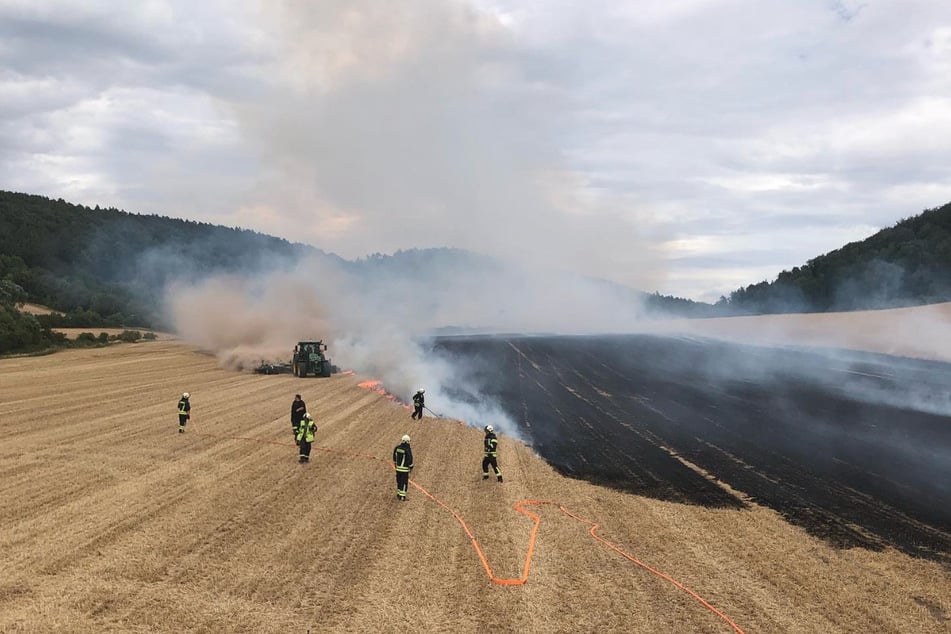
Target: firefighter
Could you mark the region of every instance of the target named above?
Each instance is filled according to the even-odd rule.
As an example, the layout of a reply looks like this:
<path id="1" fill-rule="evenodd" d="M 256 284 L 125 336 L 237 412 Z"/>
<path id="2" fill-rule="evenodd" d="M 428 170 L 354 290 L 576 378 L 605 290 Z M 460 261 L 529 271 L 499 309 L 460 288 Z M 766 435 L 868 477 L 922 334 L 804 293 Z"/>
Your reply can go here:
<path id="1" fill-rule="evenodd" d="M 393 462 L 396 473 L 397 491 L 397 500 L 402 502 L 406 500 L 406 495 L 409 479 L 409 475 L 414 466 L 414 461 L 410 444 L 410 435 L 403 435 L 401 439 L 401 443 L 394 448 L 393 455 Z"/>
<path id="2" fill-rule="evenodd" d="M 423 416 L 423 409 L 425 405 L 424 398 L 424 389 L 420 388 L 413 396 L 414 411 L 411 417 L 414 419 L 421 419 Z"/>
<path id="3" fill-rule="evenodd" d="M 292 433 L 296 443 L 299 424 L 307 410 L 306 405 L 300 394 L 296 394 L 291 406 L 291 417 Z"/>
<path id="4" fill-rule="evenodd" d="M 311 445 L 314 439 L 317 426 L 310 413 L 305 412 L 302 417 L 298 427 L 296 438 L 299 449 L 299 463 L 308 463 L 311 449 Z"/>
<path id="5" fill-rule="evenodd" d="M 497 460 L 497 450 L 498 440 L 492 425 L 487 425 L 484 429 L 485 433 L 484 440 L 484 457 L 482 462 L 483 480 L 489 479 L 489 472 L 488 467 L 491 465 L 499 483 L 503 482 L 503 478 Z"/>
<path id="6" fill-rule="evenodd" d="M 178 433 L 184 433 L 185 431 L 186 422 L 190 419 L 190 414 L 191 406 L 189 400 L 189 392 L 184 392 L 178 404 L 179 426 Z"/>

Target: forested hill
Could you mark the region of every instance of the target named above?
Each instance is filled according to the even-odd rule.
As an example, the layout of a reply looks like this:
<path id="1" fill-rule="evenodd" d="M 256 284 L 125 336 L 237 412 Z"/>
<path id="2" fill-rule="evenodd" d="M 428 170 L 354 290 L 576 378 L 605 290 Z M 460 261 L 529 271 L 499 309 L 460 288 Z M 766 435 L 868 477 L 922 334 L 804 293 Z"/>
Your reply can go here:
<path id="1" fill-rule="evenodd" d="M 765 281 L 736 290 L 715 305 L 726 314 L 841 311 L 917 305 L 951 300 L 951 202 L 897 223 L 860 242 L 849 243 L 843 247 L 810 260 L 805 265 L 781 272 L 773 282 Z"/>
<path id="2" fill-rule="evenodd" d="M 0 320 L 0 339 L 4 330 L 21 332 L 6 345 L 6 350 L 44 346 L 35 319 L 12 310 L 15 302 L 34 302 L 62 312 L 64 316 L 39 316 L 39 327 L 169 327 L 161 321 L 162 294 L 171 279 L 194 279 L 218 272 L 256 272 L 298 259 L 302 255 L 325 258 L 352 276 L 354 285 L 371 280 L 378 285 L 392 279 L 394 288 L 406 288 L 406 281 L 439 288 L 456 283 L 454 277 L 477 271 L 501 277 L 512 277 L 501 262 L 491 257 L 451 248 L 410 249 L 390 255 L 374 254 L 351 262 L 312 247 L 249 231 L 154 215 L 139 215 L 112 208 L 91 208 L 41 196 L 0 191 L 0 303 L 8 306 Z M 648 308 L 689 316 L 709 315 L 712 305 L 656 294 L 652 295 L 593 279 L 618 296 L 629 296 L 632 305 L 646 300 Z"/>
<path id="3" fill-rule="evenodd" d="M 95 328 L 111 326 L 166 327 L 158 310 L 168 281 L 225 272 L 259 271 L 295 261 L 302 255 L 324 258 L 354 275 L 354 284 L 362 280 L 411 279 L 420 285 L 452 285 L 452 276 L 474 270 L 487 271 L 499 265 L 490 258 L 456 249 L 413 249 L 390 255 L 377 254 L 351 263 L 315 248 L 251 231 L 152 215 L 137 215 L 112 208 L 94 209 L 40 196 L 0 191 L 0 351 L 45 347 L 43 328 L 70 326 Z M 632 303 L 645 302 L 648 313 L 700 317 L 755 313 L 814 312 L 905 306 L 951 300 L 951 203 L 902 221 L 860 242 L 852 243 L 782 273 L 772 282 L 765 281 L 736 290 L 713 305 L 657 294 L 647 295 L 629 288 L 611 289 L 616 296 L 629 296 Z M 14 310 L 16 302 L 42 303 L 66 315 L 34 318 Z"/>
<path id="4" fill-rule="evenodd" d="M 250 231 L 153 215 L 137 215 L 114 209 L 89 208 L 39 196 L 0 191 L 0 279 L 6 282 L 5 295 L 15 294 L 20 301 L 37 302 L 72 315 L 78 326 L 119 325 L 160 326 L 157 309 L 166 281 L 196 272 L 259 270 L 262 265 L 307 254 L 340 260 L 315 248 Z"/>

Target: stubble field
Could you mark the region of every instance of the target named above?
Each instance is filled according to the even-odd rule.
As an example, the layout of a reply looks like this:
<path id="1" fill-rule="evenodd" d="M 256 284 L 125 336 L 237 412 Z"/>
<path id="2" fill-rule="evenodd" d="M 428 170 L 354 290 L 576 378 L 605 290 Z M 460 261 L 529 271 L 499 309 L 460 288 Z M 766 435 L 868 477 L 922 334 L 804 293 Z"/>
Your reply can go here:
<path id="1" fill-rule="evenodd" d="M 215 359 L 176 341 L 158 341 L 0 361 L 0 631 L 125 632 L 521 631 L 702 632 L 948 632 L 951 582 L 947 566 L 890 549 L 839 548 L 784 520 L 776 511 L 752 502 L 741 508 L 719 508 L 636 496 L 559 475 L 527 447 L 502 436 L 500 457 L 506 483 L 481 482 L 481 432 L 452 421 L 427 418 L 417 423 L 401 405 L 357 385 L 369 377 L 342 375 L 323 380 L 244 374 L 219 369 Z M 287 416 L 294 393 L 300 391 L 319 425 L 312 463 L 298 465 Z M 412 486 L 409 503 L 397 504 L 388 457 L 402 433 L 411 433 L 417 466 Z M 176 401 L 183 390 L 191 392 L 194 412 L 186 434 L 177 434 Z M 528 507 L 540 518 L 532 541 L 534 521 L 512 507 L 524 499 L 558 503 Z M 494 584 L 481 560 L 477 545 L 496 579 L 527 580 L 523 585 Z M 616 549 L 592 538 L 588 525 L 575 518 L 589 519 Z"/>

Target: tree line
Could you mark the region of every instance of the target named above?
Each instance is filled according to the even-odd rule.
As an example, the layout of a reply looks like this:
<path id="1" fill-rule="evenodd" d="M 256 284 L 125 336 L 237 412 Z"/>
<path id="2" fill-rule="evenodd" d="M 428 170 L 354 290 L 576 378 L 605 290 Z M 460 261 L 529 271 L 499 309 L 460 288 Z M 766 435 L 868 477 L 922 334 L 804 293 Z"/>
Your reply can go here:
<path id="1" fill-rule="evenodd" d="M 350 262 L 316 248 L 247 230 L 153 215 L 137 215 L 113 208 L 93 208 L 35 195 L 0 191 L 0 351 L 37 349 L 63 342 L 52 329 L 63 327 L 100 328 L 168 328 L 161 310 L 163 294 L 170 280 L 197 278 L 218 272 L 243 273 L 294 264 L 303 255 L 329 259 L 348 270 L 377 275 L 397 260 L 427 271 L 431 258 L 459 260 L 460 265 L 488 266 L 486 257 L 451 249 L 414 251 Z M 632 292 L 632 301 L 643 300 L 649 312 L 695 317 L 792 312 L 815 312 L 896 307 L 951 300 L 951 207 L 951 203 L 902 220 L 862 241 L 852 243 L 779 274 L 776 279 L 739 288 L 713 304 L 664 295 Z M 53 308 L 59 314 L 32 316 L 15 309 L 22 302 L 35 302 Z"/>

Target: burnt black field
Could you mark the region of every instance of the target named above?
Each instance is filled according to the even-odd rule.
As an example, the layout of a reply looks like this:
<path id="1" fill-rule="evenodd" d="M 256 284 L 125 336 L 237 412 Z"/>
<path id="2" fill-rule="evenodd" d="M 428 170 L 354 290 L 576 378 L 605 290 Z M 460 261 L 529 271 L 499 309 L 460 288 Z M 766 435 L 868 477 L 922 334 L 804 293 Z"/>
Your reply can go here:
<path id="1" fill-rule="evenodd" d="M 640 495 L 707 507 L 742 508 L 751 500 L 774 509 L 788 520 L 839 547 L 896 548 L 910 555 L 951 563 L 951 365 L 864 353 L 744 346 L 701 339 L 631 335 L 586 337 L 500 336 L 444 337 L 435 342 L 435 353 L 448 358 L 466 374 L 456 398 L 494 398 L 517 424 L 521 435 L 552 465 L 565 474 Z"/>

